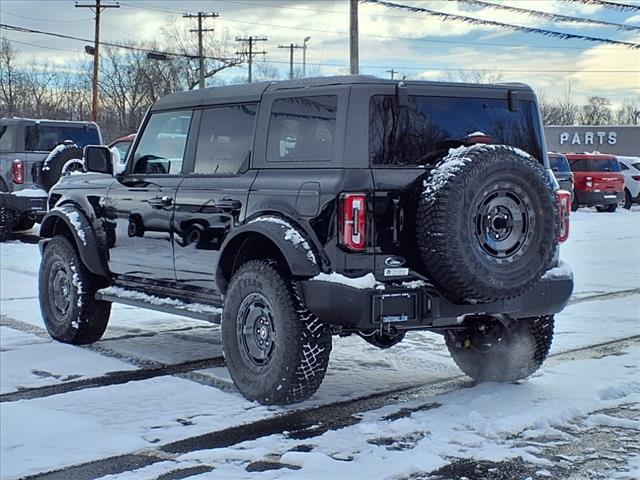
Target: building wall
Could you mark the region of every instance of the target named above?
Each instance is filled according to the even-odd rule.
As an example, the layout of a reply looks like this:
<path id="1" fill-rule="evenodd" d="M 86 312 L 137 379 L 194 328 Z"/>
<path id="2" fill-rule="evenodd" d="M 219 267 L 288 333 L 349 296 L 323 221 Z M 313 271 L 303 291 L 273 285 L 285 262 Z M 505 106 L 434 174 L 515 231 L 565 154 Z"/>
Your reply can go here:
<path id="1" fill-rule="evenodd" d="M 617 155 L 640 156 L 640 126 L 545 126 L 544 129 L 548 151 L 563 152 L 561 153 L 582 152 L 597 152 Z"/>

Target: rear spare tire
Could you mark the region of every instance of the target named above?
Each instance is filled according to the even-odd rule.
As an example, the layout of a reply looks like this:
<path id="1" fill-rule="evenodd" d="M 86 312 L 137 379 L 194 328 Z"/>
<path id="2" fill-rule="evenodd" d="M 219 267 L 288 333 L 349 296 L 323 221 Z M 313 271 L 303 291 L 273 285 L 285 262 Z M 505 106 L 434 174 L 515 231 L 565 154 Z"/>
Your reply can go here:
<path id="1" fill-rule="evenodd" d="M 64 144 L 57 147 L 50 153 L 44 161 L 40 174 L 39 183 L 45 190 L 49 191 L 54 184 L 58 181 L 64 169 L 71 171 L 79 170 L 82 164 L 83 152 L 76 144 Z"/>
<path id="2" fill-rule="evenodd" d="M 525 152 L 504 145 L 476 145 L 471 147 L 456 149 L 433 169 L 425 181 L 417 212 L 416 224 L 417 244 L 428 274 L 451 301 L 468 303 L 487 302 L 519 296 L 531 288 L 547 270 L 556 249 L 558 236 L 557 207 L 551 185 L 541 164 Z"/>

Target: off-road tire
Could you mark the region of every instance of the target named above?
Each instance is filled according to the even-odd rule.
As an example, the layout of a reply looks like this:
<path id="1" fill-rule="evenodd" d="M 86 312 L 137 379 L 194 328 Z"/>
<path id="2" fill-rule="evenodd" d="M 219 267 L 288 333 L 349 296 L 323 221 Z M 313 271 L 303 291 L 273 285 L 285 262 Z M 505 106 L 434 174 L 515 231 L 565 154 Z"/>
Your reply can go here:
<path id="1" fill-rule="evenodd" d="M 542 165 L 535 159 L 522 151 L 500 145 L 476 145 L 445 159 L 442 163 L 436 166 L 424 183 L 424 189 L 418 204 L 416 227 L 418 247 L 428 275 L 454 303 L 488 302 L 516 297 L 526 292 L 539 280 L 548 268 L 557 246 L 559 229 L 557 207 L 551 185 Z"/>
<path id="2" fill-rule="evenodd" d="M 479 347 L 474 344 L 474 336 L 467 337 L 467 331 L 450 331 L 445 334 L 446 345 L 455 363 L 466 375 L 479 382 L 489 381 L 500 382 L 511 382 L 526 378 L 538 370 L 548 355 L 553 339 L 554 320 L 553 316 L 542 316 L 529 318 L 518 319 L 516 325 L 510 328 L 505 327 L 501 341 L 497 342 L 487 349 Z"/>
<path id="3" fill-rule="evenodd" d="M 287 404 L 303 401 L 317 391 L 326 373 L 331 349 L 331 336 L 329 328 L 303 306 L 288 275 L 273 262 L 262 260 L 251 260 L 242 265 L 233 276 L 225 296 L 222 318 L 222 334 L 225 359 L 231 376 L 237 388 L 248 400 L 257 401 L 264 405 Z M 253 325 L 257 327 L 261 321 L 268 322 L 270 354 L 263 364 L 255 364 L 257 356 L 252 356 L 249 345 L 252 339 L 259 340 L 258 332 L 253 337 L 240 333 L 244 324 L 248 330 L 257 330 L 250 327 L 248 317 L 254 315 Z M 247 313 L 247 305 L 251 308 L 252 302 L 259 302 Z M 259 304 L 268 304 L 263 310 Z"/>
<path id="4" fill-rule="evenodd" d="M 82 160 L 83 156 L 83 151 L 74 144 L 69 145 L 65 145 L 65 148 L 58 151 L 52 156 L 46 160 L 41 169 L 38 183 L 47 191 L 49 191 L 53 185 L 57 183 L 61 175 L 63 167 L 69 160 L 76 159 Z"/>
<path id="5" fill-rule="evenodd" d="M 601 213 L 612 213 L 616 211 L 617 209 L 617 204 L 609 204 L 611 205 L 597 206 L 596 205 L 596 210 Z"/>
<path id="6" fill-rule="evenodd" d="M 46 244 L 41 262 L 39 274 L 39 293 L 41 312 L 46 327 L 51 337 L 61 342 L 78 345 L 92 343 L 100 339 L 107 327 L 112 303 L 94 299 L 97 290 L 106 286 L 106 281 L 88 271 L 82 262 L 75 248 L 65 236 L 56 236 Z"/>
<path id="7" fill-rule="evenodd" d="M 624 203 L 623 207 L 628 210 L 631 209 L 631 208 L 633 204 L 633 200 L 631 196 L 629 189 L 625 189 L 624 192 Z"/>
<path id="8" fill-rule="evenodd" d="M 6 205 L 6 202 L 2 195 L 0 195 L 0 242 L 4 242 L 7 238 L 8 233 L 12 231 L 15 227 L 17 219 L 16 213 Z"/>

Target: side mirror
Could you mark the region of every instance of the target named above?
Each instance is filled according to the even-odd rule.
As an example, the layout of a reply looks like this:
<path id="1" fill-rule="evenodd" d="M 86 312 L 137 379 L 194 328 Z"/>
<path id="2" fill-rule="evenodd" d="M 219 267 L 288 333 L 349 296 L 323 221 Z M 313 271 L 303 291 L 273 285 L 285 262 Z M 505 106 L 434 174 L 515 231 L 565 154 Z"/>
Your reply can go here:
<path id="1" fill-rule="evenodd" d="M 120 151 L 115 147 L 111 148 L 113 174 L 118 175 L 122 174 L 126 169 L 126 158 L 121 158 Z"/>
<path id="2" fill-rule="evenodd" d="M 85 169 L 89 172 L 113 174 L 112 155 L 110 150 L 107 146 L 89 145 L 84 148 Z"/>

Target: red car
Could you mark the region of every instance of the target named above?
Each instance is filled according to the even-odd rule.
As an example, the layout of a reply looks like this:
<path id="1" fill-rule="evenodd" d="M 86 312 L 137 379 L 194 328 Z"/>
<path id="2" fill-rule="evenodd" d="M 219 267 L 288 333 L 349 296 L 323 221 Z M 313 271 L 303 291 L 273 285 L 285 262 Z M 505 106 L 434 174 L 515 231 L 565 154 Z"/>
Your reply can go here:
<path id="1" fill-rule="evenodd" d="M 616 210 L 618 204 L 624 201 L 624 180 L 619 162 L 614 155 L 578 153 L 566 154 L 574 174 L 574 198 L 572 204 L 572 211 L 576 211 L 581 206 L 595 206 L 599 212 L 612 212 Z"/>
<path id="2" fill-rule="evenodd" d="M 121 160 L 124 162 L 131 146 L 135 139 L 136 135 L 135 133 L 127 136 L 122 137 L 115 140 L 110 144 L 109 143 L 109 148 L 116 147 L 120 154 Z"/>

